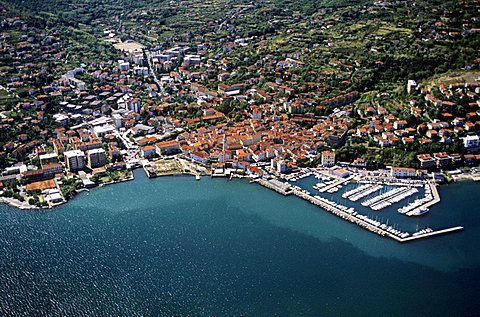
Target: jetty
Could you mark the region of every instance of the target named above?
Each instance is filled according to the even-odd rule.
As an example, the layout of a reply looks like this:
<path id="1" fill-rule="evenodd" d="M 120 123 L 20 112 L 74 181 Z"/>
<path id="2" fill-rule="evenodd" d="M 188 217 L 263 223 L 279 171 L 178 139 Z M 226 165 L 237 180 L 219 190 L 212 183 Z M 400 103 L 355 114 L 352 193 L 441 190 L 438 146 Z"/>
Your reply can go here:
<path id="1" fill-rule="evenodd" d="M 430 232 L 419 235 L 412 236 L 405 238 L 401 239 L 400 243 L 401 242 L 405 242 L 412 241 L 425 238 L 443 234 L 451 233 L 464 230 L 464 227 L 460 226 L 455 226 L 457 227 L 453 227 L 445 229 Z"/>
<path id="2" fill-rule="evenodd" d="M 433 199 L 410 211 L 405 214 L 408 216 L 414 216 L 418 214 L 421 210 L 427 208 L 440 202 L 440 198 L 436 184 L 432 182 L 428 182 L 428 186 L 430 187 L 432 195 L 433 195 Z"/>

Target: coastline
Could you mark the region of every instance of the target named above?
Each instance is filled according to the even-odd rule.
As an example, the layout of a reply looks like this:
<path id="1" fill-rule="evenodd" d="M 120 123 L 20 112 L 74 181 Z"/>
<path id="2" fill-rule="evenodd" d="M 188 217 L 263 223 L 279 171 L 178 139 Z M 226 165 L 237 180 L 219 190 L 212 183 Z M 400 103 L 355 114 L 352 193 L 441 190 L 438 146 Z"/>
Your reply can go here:
<path id="1" fill-rule="evenodd" d="M 410 241 L 437 235 L 443 233 L 463 230 L 463 227 L 459 226 L 448 228 L 441 228 L 418 234 L 416 232 L 407 238 L 399 235 L 407 232 L 400 232 L 391 228 L 383 227 L 385 225 L 372 219 L 364 219 L 365 215 L 348 213 L 344 210 L 339 209 L 335 204 L 322 201 L 310 195 L 310 193 L 303 192 L 291 185 L 282 181 L 282 179 L 270 178 L 270 180 L 261 177 L 250 175 L 241 175 L 233 173 L 220 175 L 230 180 L 233 178 L 244 178 L 249 179 L 250 183 L 257 183 L 284 196 L 293 195 L 313 204 L 318 206 L 323 210 L 343 219 L 355 224 L 362 228 L 381 236 L 390 238 L 399 242 L 403 242 Z M 143 165 L 142 168 L 148 178 L 152 178 L 170 176 L 193 176 L 196 178 L 202 176 L 209 175 L 212 177 L 219 175 L 205 173 L 205 166 L 197 164 L 193 162 L 187 162 L 182 158 L 176 157 L 165 160 L 161 160 L 160 163 L 167 161 L 173 161 L 187 168 L 166 170 L 159 174 L 150 175 L 151 165 Z M 40 207 L 30 205 L 26 202 L 22 202 L 11 199 L 0 198 L 0 201 L 5 203 L 11 206 L 22 210 L 49 209 L 68 203 L 72 199 L 79 193 L 85 191 L 90 191 L 86 187 L 75 191 L 75 195 L 68 200 L 64 200 L 57 203 L 49 203 L 48 207 L 38 208 Z M 133 170 L 131 170 L 131 176 L 123 179 L 102 183 L 94 187 L 100 187 L 135 180 Z M 336 180 L 335 185 L 338 182 L 347 183 L 353 179 L 360 181 L 358 177 L 362 175 L 358 174 L 344 179 Z M 463 173 L 458 175 L 460 180 L 465 181 L 472 181 L 471 173 Z M 440 202 L 439 199 L 432 204 Z M 429 185 L 435 186 L 433 183 Z"/>

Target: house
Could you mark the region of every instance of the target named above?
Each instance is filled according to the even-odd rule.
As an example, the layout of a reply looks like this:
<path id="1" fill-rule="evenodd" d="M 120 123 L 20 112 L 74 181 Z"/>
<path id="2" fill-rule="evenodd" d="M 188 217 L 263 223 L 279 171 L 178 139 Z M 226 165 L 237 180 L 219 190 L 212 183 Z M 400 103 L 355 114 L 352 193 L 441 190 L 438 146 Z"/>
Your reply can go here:
<path id="1" fill-rule="evenodd" d="M 433 155 L 436 162 L 436 164 L 438 168 L 442 168 L 447 166 L 451 164 L 452 160 L 450 156 L 445 152 L 440 152 L 438 153 L 434 153 L 434 155 Z"/>
<path id="2" fill-rule="evenodd" d="M 356 167 L 364 168 L 368 165 L 367 164 L 364 158 L 356 158 L 351 164 L 351 166 Z"/>

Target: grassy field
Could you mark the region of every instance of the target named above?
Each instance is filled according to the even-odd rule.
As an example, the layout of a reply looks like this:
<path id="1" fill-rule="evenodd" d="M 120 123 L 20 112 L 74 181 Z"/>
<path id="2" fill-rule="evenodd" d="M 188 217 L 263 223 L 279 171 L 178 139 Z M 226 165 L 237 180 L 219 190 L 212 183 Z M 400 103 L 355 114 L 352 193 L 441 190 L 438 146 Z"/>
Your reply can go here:
<path id="1" fill-rule="evenodd" d="M 436 76 L 429 81 L 428 86 L 430 87 L 437 86 L 441 84 L 445 84 L 447 85 L 452 83 L 463 82 L 469 82 L 476 81 L 480 76 L 480 70 L 473 70 L 469 71 L 451 71 L 446 73 L 439 76 Z"/>

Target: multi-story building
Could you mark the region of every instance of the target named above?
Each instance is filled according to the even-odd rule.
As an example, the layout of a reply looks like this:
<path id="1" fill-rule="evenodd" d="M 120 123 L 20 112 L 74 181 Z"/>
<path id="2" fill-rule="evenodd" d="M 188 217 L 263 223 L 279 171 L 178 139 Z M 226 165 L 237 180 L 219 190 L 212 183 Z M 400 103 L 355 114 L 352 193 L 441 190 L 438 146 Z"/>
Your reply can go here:
<path id="1" fill-rule="evenodd" d="M 479 147 L 480 145 L 479 136 L 477 135 L 469 135 L 463 138 L 464 147 L 467 148 L 472 148 Z"/>
<path id="2" fill-rule="evenodd" d="M 430 168 L 435 167 L 436 163 L 435 159 L 429 154 L 421 154 L 417 155 L 417 157 L 418 161 L 419 159 L 421 169 L 422 168 Z"/>
<path id="3" fill-rule="evenodd" d="M 106 153 L 104 149 L 98 148 L 100 149 L 93 149 L 88 151 L 87 154 L 88 160 L 88 164 L 90 168 L 95 168 L 104 166 L 107 162 L 107 158 Z"/>
<path id="4" fill-rule="evenodd" d="M 84 169 L 86 165 L 85 155 L 83 151 L 79 150 L 73 150 L 69 151 L 65 151 L 64 154 L 66 168 L 70 171 L 74 172 L 77 171 Z"/>
<path id="5" fill-rule="evenodd" d="M 326 167 L 330 167 L 335 165 L 335 159 L 336 155 L 335 152 L 329 151 L 323 151 L 321 155 L 321 165 Z"/>

